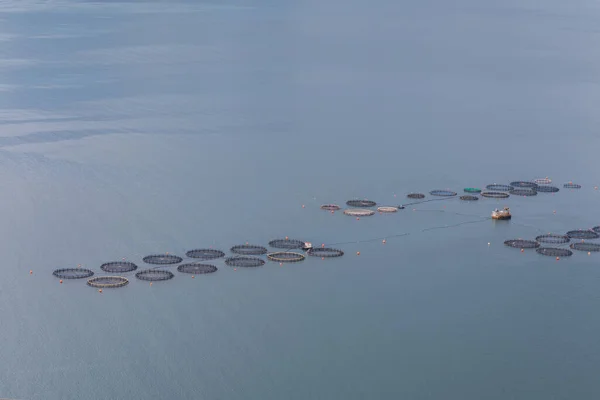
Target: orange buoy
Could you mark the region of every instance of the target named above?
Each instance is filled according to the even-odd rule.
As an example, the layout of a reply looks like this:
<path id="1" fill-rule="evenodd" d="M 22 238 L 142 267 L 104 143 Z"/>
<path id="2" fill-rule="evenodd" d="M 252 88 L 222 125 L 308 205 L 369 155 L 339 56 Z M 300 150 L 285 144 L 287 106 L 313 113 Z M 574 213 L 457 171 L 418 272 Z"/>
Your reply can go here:
<path id="1" fill-rule="evenodd" d="M 524 252 L 524 249 L 521 249 L 521 252 Z"/>
<path id="2" fill-rule="evenodd" d="M 556 257 L 556 260 L 560 260 L 560 257 Z"/>
<path id="3" fill-rule="evenodd" d="M 62 278 L 59 282 L 61 285 L 63 282 Z"/>
<path id="4" fill-rule="evenodd" d="M 360 220 L 359 216 L 358 218 L 357 216 L 356 220 Z"/>
<path id="5" fill-rule="evenodd" d="M 331 214 L 334 214 L 334 210 L 331 210 Z"/>
<path id="6" fill-rule="evenodd" d="M 322 245 L 322 248 L 326 247 L 325 246 L 324 242 Z"/>
<path id="7" fill-rule="evenodd" d="M 152 286 L 152 282 L 151 281 L 149 285 Z"/>
<path id="8" fill-rule="evenodd" d="M 324 257 L 320 258 L 323 260 L 324 260 Z"/>
<path id="9" fill-rule="evenodd" d="M 386 242 L 385 238 L 384 240 L 383 238 L 382 243 L 385 244 Z"/>
<path id="10" fill-rule="evenodd" d="M 288 240 L 289 239 L 287 235 L 285 238 L 285 240 Z"/>
<path id="11" fill-rule="evenodd" d="M 193 279 L 196 277 L 193 275 L 190 277 Z"/>
<path id="12" fill-rule="evenodd" d="M 237 271 L 237 268 L 234 268 L 234 271 Z"/>
<path id="13" fill-rule="evenodd" d="M 32 272 L 33 273 L 31 269 L 29 272 L 31 276 Z"/>
<path id="14" fill-rule="evenodd" d="M 166 255 L 170 254 L 168 253 L 170 252 L 166 252 Z"/>
<path id="15" fill-rule="evenodd" d="M 588 256 L 591 255 L 591 252 L 588 252 Z"/>
<path id="16" fill-rule="evenodd" d="M 284 264 L 280 263 L 278 264 L 281 266 Z"/>
<path id="17" fill-rule="evenodd" d="M 302 205 L 302 208 L 305 208 L 305 205 Z"/>
<path id="18" fill-rule="evenodd" d="M 360 251 L 359 251 L 355 254 L 360 255 Z"/>
<path id="19" fill-rule="evenodd" d="M 102 293 L 102 289 L 98 289 L 98 292 L 101 293 Z"/>

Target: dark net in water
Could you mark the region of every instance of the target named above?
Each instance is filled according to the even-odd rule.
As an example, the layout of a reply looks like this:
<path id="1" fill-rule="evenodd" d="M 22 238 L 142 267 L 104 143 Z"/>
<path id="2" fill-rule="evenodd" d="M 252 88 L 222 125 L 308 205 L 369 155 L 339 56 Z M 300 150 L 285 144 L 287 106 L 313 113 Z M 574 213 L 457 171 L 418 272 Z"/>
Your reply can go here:
<path id="1" fill-rule="evenodd" d="M 225 253 L 223 251 L 214 249 L 195 249 L 186 252 L 186 257 L 204 260 L 210 260 L 220 258 L 225 256 Z"/>
<path id="2" fill-rule="evenodd" d="M 421 193 L 411 193 L 407 195 L 407 198 L 414 199 L 421 199 L 425 198 L 425 195 Z"/>
<path id="3" fill-rule="evenodd" d="M 258 267 L 262 266 L 266 263 L 263 259 L 255 257 L 236 256 L 234 257 L 230 257 L 225 259 L 225 264 L 229 266 L 236 267 Z"/>
<path id="4" fill-rule="evenodd" d="M 133 271 L 137 269 L 137 265 L 131 262 L 121 261 L 115 262 L 110 262 L 102 264 L 100 267 L 103 271 L 113 273 L 124 273 Z"/>
<path id="5" fill-rule="evenodd" d="M 268 251 L 266 247 L 255 245 L 251 245 L 245 244 L 247 245 L 241 245 L 233 246 L 230 250 L 232 253 L 244 255 L 262 255 L 267 253 Z"/>
<path id="6" fill-rule="evenodd" d="M 293 252 L 277 252 L 275 253 L 271 253 L 267 255 L 267 256 L 270 261 L 281 262 L 279 263 L 288 262 L 290 263 L 303 261 L 306 257 L 302 254 Z"/>
<path id="7" fill-rule="evenodd" d="M 593 231 L 600 234 L 600 226 L 596 226 L 592 228 Z"/>
<path id="8" fill-rule="evenodd" d="M 126 286 L 129 282 L 127 278 L 119 276 L 98 276 L 100 277 L 95 277 L 88 280 L 87 283 L 88 286 L 99 288 L 116 288 Z"/>
<path id="9" fill-rule="evenodd" d="M 600 235 L 594 231 L 592 230 L 571 230 L 573 231 L 568 231 L 566 234 L 569 238 L 574 239 L 596 239 L 600 237 Z"/>
<path id="10" fill-rule="evenodd" d="M 276 239 L 269 242 L 269 246 L 274 248 L 283 249 L 299 249 L 303 247 L 304 246 L 304 242 L 300 240 L 286 239 Z"/>
<path id="11" fill-rule="evenodd" d="M 510 183 L 510 186 L 512 186 L 515 188 L 528 188 L 533 189 L 537 188 L 538 185 L 537 184 L 533 182 L 523 181 L 515 181 Z"/>
<path id="12" fill-rule="evenodd" d="M 533 196 L 537 195 L 537 191 L 533 189 L 530 189 L 517 188 L 513 189 L 508 192 L 512 195 L 519 196 Z"/>
<path id="13" fill-rule="evenodd" d="M 508 240 L 503 243 L 507 246 L 508 246 L 516 248 L 527 249 L 531 249 L 540 247 L 540 243 L 536 241 L 519 239 L 515 239 L 511 240 Z"/>
<path id="14" fill-rule="evenodd" d="M 568 243 L 571 239 L 569 237 L 565 235 L 553 234 L 546 234 L 544 235 L 540 235 L 535 238 L 536 241 L 541 243 L 562 244 Z"/>
<path id="15" fill-rule="evenodd" d="M 143 258 L 143 261 L 148 264 L 163 265 L 167 265 L 180 263 L 182 260 L 182 258 L 178 256 L 167 254 L 159 254 L 155 255 L 150 255 Z"/>
<path id="16" fill-rule="evenodd" d="M 582 242 L 578 242 L 576 243 L 572 243 L 570 246 L 571 249 L 582 251 L 591 252 L 600 252 L 600 244 L 594 243 Z"/>
<path id="17" fill-rule="evenodd" d="M 177 267 L 177 270 L 182 273 L 195 274 L 204 274 L 213 273 L 217 271 L 217 267 L 213 265 L 208 264 L 196 263 L 185 263 L 187 264 L 182 264 Z"/>
<path id="18" fill-rule="evenodd" d="M 88 269 L 78 268 L 65 268 L 61 269 L 58 269 L 53 272 L 53 275 L 58 278 L 65 279 L 79 279 L 88 278 L 94 275 L 94 272 Z"/>
<path id="19" fill-rule="evenodd" d="M 513 187 L 509 185 L 495 184 L 491 184 L 486 186 L 486 189 L 493 191 L 507 192 L 514 189 Z"/>
<path id="20" fill-rule="evenodd" d="M 162 281 L 172 279 L 175 275 L 171 272 L 166 270 L 152 269 L 147 269 L 149 270 L 144 270 L 136 273 L 135 275 L 138 279 L 146 281 Z"/>
<path id="21" fill-rule="evenodd" d="M 476 201 L 480 199 L 476 196 L 468 195 L 462 195 L 464 196 L 460 196 L 460 200 L 467 201 Z"/>
<path id="22" fill-rule="evenodd" d="M 564 184 L 563 187 L 569 189 L 580 189 L 582 187 L 581 185 L 569 182 L 569 183 Z"/>
<path id="23" fill-rule="evenodd" d="M 344 252 L 341 250 L 330 248 L 322 247 L 320 248 L 312 248 L 307 251 L 307 254 L 311 256 L 322 257 L 339 257 L 344 255 Z"/>
<path id="24" fill-rule="evenodd" d="M 504 192 L 490 191 L 485 191 L 481 193 L 481 196 L 489 198 L 507 198 L 510 196 L 509 194 Z"/>
<path id="25" fill-rule="evenodd" d="M 452 197 L 457 195 L 457 193 L 453 191 L 449 190 L 434 190 L 430 191 L 430 194 L 434 196 L 445 197 Z"/>
<path id="26" fill-rule="evenodd" d="M 565 257 L 570 256 L 574 253 L 571 250 L 562 248 L 541 247 L 536 249 L 536 252 L 542 255 L 548 256 L 559 257 Z"/>
<path id="27" fill-rule="evenodd" d="M 536 187 L 537 192 L 548 193 L 554 193 L 559 191 L 559 188 L 555 187 L 556 186 L 544 185 L 538 185 L 537 189 Z"/>
<path id="28" fill-rule="evenodd" d="M 366 200 L 350 200 L 346 202 L 347 205 L 353 207 L 372 207 L 376 206 L 376 202 L 369 200 L 364 199 Z"/>
<path id="29" fill-rule="evenodd" d="M 323 204 L 325 205 L 321 205 L 320 207 L 322 210 L 335 211 L 340 210 L 341 208 L 339 205 L 335 204 Z"/>

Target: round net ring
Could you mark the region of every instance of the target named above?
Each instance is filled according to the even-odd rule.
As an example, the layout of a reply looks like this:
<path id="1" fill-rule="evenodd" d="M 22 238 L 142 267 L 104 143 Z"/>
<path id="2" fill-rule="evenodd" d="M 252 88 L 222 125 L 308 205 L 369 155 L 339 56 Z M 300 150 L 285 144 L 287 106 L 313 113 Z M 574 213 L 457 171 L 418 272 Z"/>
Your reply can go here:
<path id="1" fill-rule="evenodd" d="M 366 199 L 362 200 L 358 200 L 354 199 L 356 200 L 347 200 L 346 204 L 351 207 L 360 207 L 365 208 L 374 207 L 376 206 L 376 202 L 369 200 Z"/>
<path id="2" fill-rule="evenodd" d="M 570 238 L 566 235 L 552 234 L 543 234 L 545 235 L 540 235 L 535 238 L 535 241 L 542 243 L 559 244 L 564 244 L 570 242 Z"/>
<path id="3" fill-rule="evenodd" d="M 513 188 L 515 189 L 508 191 L 511 195 L 528 197 L 531 196 L 535 196 L 537 195 L 537 191 L 533 189 L 521 188 Z"/>
<path id="4" fill-rule="evenodd" d="M 526 249 L 540 248 L 540 243 L 536 241 L 531 240 L 517 239 L 510 239 L 512 240 L 507 240 L 503 243 L 507 246 L 515 248 Z"/>
<path id="5" fill-rule="evenodd" d="M 546 177 L 547 178 L 542 178 L 534 179 L 533 182 L 534 183 L 538 185 L 547 185 L 552 183 L 552 180 Z"/>
<path id="6" fill-rule="evenodd" d="M 571 182 L 563 184 L 563 187 L 569 189 L 580 189 L 583 187 L 579 184 L 576 184 Z"/>
<path id="7" fill-rule="evenodd" d="M 344 255 L 344 251 L 332 248 L 323 247 L 319 248 L 318 247 L 316 248 L 312 248 L 307 251 L 308 256 L 313 256 L 325 258 L 340 257 Z"/>
<path id="8" fill-rule="evenodd" d="M 284 249 L 299 249 L 303 247 L 304 247 L 305 242 L 300 240 L 288 239 L 277 239 L 269 241 L 269 246 L 273 248 Z"/>
<path id="9" fill-rule="evenodd" d="M 214 249 L 196 249 L 185 252 L 187 257 L 192 258 L 203 260 L 209 260 L 221 258 L 225 256 L 225 254 L 223 251 Z"/>
<path id="10" fill-rule="evenodd" d="M 229 257 L 225 259 L 225 264 L 232 267 L 259 267 L 264 265 L 265 261 L 262 259 L 257 257 L 239 256 L 235 256 L 233 257 Z"/>
<path id="11" fill-rule="evenodd" d="M 536 249 L 536 252 L 542 255 L 556 257 L 565 257 L 570 256 L 574 253 L 571 250 L 563 248 L 541 247 Z"/>
<path id="12" fill-rule="evenodd" d="M 267 254 L 267 258 L 271 261 L 282 263 L 292 263 L 304 261 L 305 257 L 303 254 L 292 252 L 276 252 Z"/>
<path id="13" fill-rule="evenodd" d="M 92 277 L 94 274 L 94 272 L 88 269 L 80 268 L 63 268 L 61 269 L 56 269 L 53 273 L 54 276 L 61 279 L 82 279 Z"/>
<path id="14" fill-rule="evenodd" d="M 247 245 L 239 245 L 231 247 L 230 251 L 233 253 L 243 255 L 263 255 L 267 253 L 269 251 L 265 247 L 257 245 L 251 245 L 245 244 Z"/>
<path id="15" fill-rule="evenodd" d="M 578 243 L 574 243 L 570 244 L 570 248 L 576 250 L 590 252 L 600 252 L 600 244 L 595 243 L 581 242 L 576 242 Z"/>
<path id="16" fill-rule="evenodd" d="M 443 190 L 437 189 L 429 192 L 431 196 L 446 197 L 452 197 L 457 195 L 457 193 L 453 191 L 449 190 Z"/>
<path id="17" fill-rule="evenodd" d="M 495 191 L 485 191 L 481 193 L 481 196 L 488 198 L 494 198 L 501 199 L 508 198 L 510 195 L 508 193 Z"/>
<path id="18" fill-rule="evenodd" d="M 174 275 L 171 271 L 156 269 L 146 269 L 148 270 L 143 270 L 136 273 L 135 275 L 137 279 L 147 281 L 163 281 L 173 279 Z"/>
<path id="19" fill-rule="evenodd" d="M 592 228 L 593 231 L 600 234 L 600 226 L 596 226 Z"/>
<path id="20" fill-rule="evenodd" d="M 537 188 L 538 185 L 536 183 L 527 181 L 514 181 L 510 183 L 510 187 L 511 186 L 515 188 L 529 189 L 533 189 Z"/>
<path id="21" fill-rule="evenodd" d="M 100 288 L 117 288 L 126 286 L 130 282 L 127 278 L 120 276 L 100 276 L 89 279 L 86 284 L 91 287 Z"/>
<path id="22" fill-rule="evenodd" d="M 461 199 L 459 200 L 468 201 L 475 201 L 479 200 L 479 197 L 470 195 L 465 195 L 458 197 Z"/>
<path id="23" fill-rule="evenodd" d="M 555 193 L 559 191 L 559 188 L 554 186 L 548 185 L 538 185 L 538 186 L 536 189 L 537 192 L 546 193 Z"/>
<path id="24" fill-rule="evenodd" d="M 178 256 L 167 254 L 155 254 L 153 255 L 149 255 L 143 258 L 143 262 L 148 264 L 161 265 L 168 265 L 181 263 L 183 259 Z"/>
<path id="25" fill-rule="evenodd" d="M 381 213 L 395 213 L 398 211 L 398 207 L 384 206 L 382 206 L 377 208 L 377 211 Z"/>
<path id="26" fill-rule="evenodd" d="M 566 234 L 569 238 L 574 239 L 596 239 L 600 237 L 600 234 L 599 234 L 594 231 L 590 229 L 591 230 L 576 230 L 568 231 Z"/>
<path id="27" fill-rule="evenodd" d="M 366 209 L 347 209 L 342 212 L 346 215 L 350 216 L 354 216 L 361 217 L 371 216 L 375 214 L 375 211 Z"/>
<path id="28" fill-rule="evenodd" d="M 197 275 L 213 273 L 217 271 L 217 267 L 213 265 L 209 264 L 197 263 L 186 263 L 178 266 L 177 268 L 178 272 L 192 274 Z"/>
<path id="29" fill-rule="evenodd" d="M 425 194 L 419 193 L 409 193 L 408 195 L 407 193 L 407 198 L 412 199 L 423 199 L 425 198 Z"/>
<path id="30" fill-rule="evenodd" d="M 335 204 L 324 204 L 320 206 L 320 209 L 330 211 L 336 211 L 341 209 L 341 207 L 339 205 Z"/>
<path id="31" fill-rule="evenodd" d="M 482 191 L 482 189 L 473 187 L 468 187 L 463 189 L 465 193 L 481 193 Z"/>
<path id="32" fill-rule="evenodd" d="M 497 184 L 491 184 L 486 186 L 486 189 L 491 191 L 508 192 L 514 189 L 515 188 L 509 185 Z"/>
<path id="33" fill-rule="evenodd" d="M 139 267 L 137 265 L 131 262 L 121 261 L 117 261 L 115 262 L 108 262 L 101 265 L 100 267 L 103 271 L 111 273 L 124 273 L 134 271 Z"/>

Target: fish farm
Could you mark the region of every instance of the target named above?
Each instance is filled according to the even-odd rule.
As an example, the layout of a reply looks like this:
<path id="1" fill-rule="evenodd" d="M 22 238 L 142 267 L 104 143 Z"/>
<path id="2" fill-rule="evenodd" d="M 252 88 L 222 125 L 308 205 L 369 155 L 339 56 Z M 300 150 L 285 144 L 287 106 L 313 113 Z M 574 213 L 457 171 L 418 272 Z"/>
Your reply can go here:
<path id="1" fill-rule="evenodd" d="M 98 271 L 88 268 L 57 268 L 51 274 L 63 284 L 63 280 L 84 280 L 88 286 L 97 288 L 99 292 L 108 288 L 122 288 L 130 284 L 131 275 L 135 275 L 136 280 L 151 282 L 169 281 L 178 276 L 169 269 L 174 266 L 178 273 L 190 276 L 213 274 L 219 270 L 212 262 L 221 262 L 234 270 L 261 267 L 269 261 L 281 265 L 295 263 L 310 264 L 307 259 L 316 260 L 336 259 L 345 255 L 343 248 L 361 243 L 380 241 L 385 244 L 387 240 L 407 236 L 409 232 L 382 237 L 336 243 L 324 243 L 315 247 L 303 238 L 274 238 L 265 245 L 248 243 L 229 247 L 229 256 L 222 250 L 209 247 L 192 249 L 185 252 L 185 257 L 168 253 L 148 255 L 137 261 L 156 266 L 139 271 L 137 263 L 124 259 L 117 261 L 107 261 L 100 265 Z M 515 180 L 508 184 L 496 183 L 480 186 L 486 188 L 468 187 L 463 188 L 465 194 L 457 197 L 457 192 L 450 189 L 437 189 L 426 192 L 430 197 L 420 192 L 407 192 L 406 197 L 410 202 L 396 206 L 379 206 L 375 200 L 357 199 L 345 201 L 346 209 L 334 202 L 317 205 L 315 209 L 354 217 L 358 220 L 362 217 L 387 214 L 392 220 L 409 211 L 399 212 L 410 206 L 413 211 L 421 211 L 417 207 L 422 204 L 438 201 L 450 204 L 457 201 L 464 203 L 480 202 L 491 202 L 490 212 L 497 207 L 500 200 L 504 201 L 512 196 L 525 198 L 521 201 L 536 201 L 527 199 L 544 193 L 557 194 L 560 188 L 552 184 L 552 180 L 546 177 L 532 180 Z M 600 252 L 600 226 L 597 221 L 590 221 L 592 227 L 570 227 L 575 229 L 545 233 L 541 228 L 534 227 L 539 233 L 528 238 L 508 238 L 503 242 L 506 247 L 537 255 L 542 259 L 553 257 L 559 260 L 563 257 L 571 257 L 577 252 L 591 254 Z M 520 225 L 513 219 L 502 221 L 493 220 L 491 215 L 484 216 L 454 212 L 456 215 L 478 217 L 473 221 L 422 229 L 421 232 L 489 221 L 497 223 Z M 559 186 L 565 189 L 582 189 L 582 185 L 570 181 Z M 444 205 L 441 211 L 449 212 Z M 269 252 L 268 247 L 277 250 Z M 212 260 L 210 265 L 203 262 Z"/>

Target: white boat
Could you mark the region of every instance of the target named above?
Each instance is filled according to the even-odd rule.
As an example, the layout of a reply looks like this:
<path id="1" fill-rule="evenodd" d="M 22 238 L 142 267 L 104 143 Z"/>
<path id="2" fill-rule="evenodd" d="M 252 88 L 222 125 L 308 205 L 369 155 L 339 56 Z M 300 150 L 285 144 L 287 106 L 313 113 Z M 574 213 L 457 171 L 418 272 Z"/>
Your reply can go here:
<path id="1" fill-rule="evenodd" d="M 511 219 L 512 216 L 508 207 L 505 207 L 501 210 L 495 209 L 492 213 L 491 215 L 492 219 L 499 220 L 506 220 Z"/>
<path id="2" fill-rule="evenodd" d="M 313 248 L 312 243 L 308 242 L 305 242 L 302 248 L 305 251 L 307 251 Z"/>

